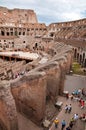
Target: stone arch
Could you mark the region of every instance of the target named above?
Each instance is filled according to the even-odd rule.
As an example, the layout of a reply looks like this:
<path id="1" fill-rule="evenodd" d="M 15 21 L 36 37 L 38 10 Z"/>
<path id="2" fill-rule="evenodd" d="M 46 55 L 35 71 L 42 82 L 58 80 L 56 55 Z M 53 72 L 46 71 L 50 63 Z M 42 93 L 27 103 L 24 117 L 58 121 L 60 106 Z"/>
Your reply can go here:
<path id="1" fill-rule="evenodd" d="M 23 32 L 23 35 L 25 35 L 25 32 Z"/>
<path id="2" fill-rule="evenodd" d="M 5 32 L 3 31 L 1 31 L 1 35 L 4 36 L 5 34 Z"/>
<path id="3" fill-rule="evenodd" d="M 13 32 L 9 33 L 12 35 L 10 36 L 13 36 Z"/>
<path id="4" fill-rule="evenodd" d="M 7 36 L 9 36 L 9 32 L 7 32 Z"/>
<path id="5" fill-rule="evenodd" d="M 35 43 L 35 47 L 33 48 L 37 49 L 38 47 L 38 43 Z"/>
<path id="6" fill-rule="evenodd" d="M 53 31 L 51 34 L 50 32 L 50 36 L 53 37 L 54 35 Z"/>

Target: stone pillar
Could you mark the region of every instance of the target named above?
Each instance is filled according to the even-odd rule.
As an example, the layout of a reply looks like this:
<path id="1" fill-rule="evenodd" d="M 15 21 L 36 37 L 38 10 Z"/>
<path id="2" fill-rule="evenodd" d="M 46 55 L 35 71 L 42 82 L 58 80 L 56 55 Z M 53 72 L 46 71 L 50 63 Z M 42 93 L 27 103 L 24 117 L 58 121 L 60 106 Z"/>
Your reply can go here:
<path id="1" fill-rule="evenodd" d="M 66 64 L 64 60 L 60 62 L 59 63 L 61 71 L 60 82 L 60 89 L 59 94 L 62 95 L 64 90 L 64 85 L 66 72 L 65 67 L 66 69 Z"/>
<path id="2" fill-rule="evenodd" d="M 84 66 L 86 69 L 86 58 L 84 62 Z"/>
<path id="3" fill-rule="evenodd" d="M 65 59 L 66 63 L 66 68 L 65 69 L 67 74 L 69 74 L 71 69 L 72 69 L 73 56 L 73 52 L 68 52 L 68 54 L 67 52 L 65 56 L 66 60 Z"/>
<path id="4" fill-rule="evenodd" d="M 4 30 L 4 36 L 7 36 L 7 32 L 5 27 Z"/>
<path id="5" fill-rule="evenodd" d="M 15 29 L 13 27 L 13 36 L 15 36 Z"/>
<path id="6" fill-rule="evenodd" d="M 1 27 L 0 29 L 0 37 L 1 35 Z"/>
<path id="7" fill-rule="evenodd" d="M 85 57 L 85 53 L 83 53 L 82 56 L 82 67 L 84 67 Z"/>

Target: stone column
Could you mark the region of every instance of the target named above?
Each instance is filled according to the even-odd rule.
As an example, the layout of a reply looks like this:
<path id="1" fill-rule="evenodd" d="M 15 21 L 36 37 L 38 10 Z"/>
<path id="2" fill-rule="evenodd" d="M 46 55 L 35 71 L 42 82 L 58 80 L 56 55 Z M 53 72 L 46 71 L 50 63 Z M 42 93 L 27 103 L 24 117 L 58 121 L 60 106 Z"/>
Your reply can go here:
<path id="1" fill-rule="evenodd" d="M 1 27 L 0 29 L 0 37 L 1 35 Z"/>
<path id="2" fill-rule="evenodd" d="M 84 62 L 84 66 L 86 69 L 86 58 Z"/>

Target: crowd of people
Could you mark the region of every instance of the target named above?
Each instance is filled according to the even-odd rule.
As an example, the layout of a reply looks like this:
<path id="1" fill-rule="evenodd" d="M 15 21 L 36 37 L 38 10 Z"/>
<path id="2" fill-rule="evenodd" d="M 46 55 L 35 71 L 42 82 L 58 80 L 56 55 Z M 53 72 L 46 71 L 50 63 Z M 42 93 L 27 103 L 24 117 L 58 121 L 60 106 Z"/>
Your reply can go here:
<path id="1" fill-rule="evenodd" d="M 65 127 L 65 130 L 72 130 L 73 126 L 76 124 L 77 120 L 81 120 L 86 122 L 86 113 L 82 113 L 80 116 L 78 113 L 74 113 L 72 117 L 71 118 L 70 120 L 69 118 L 69 125 L 67 121 L 66 123 L 66 119 L 63 119 L 61 123 L 60 122 L 58 118 L 57 117 L 54 121 L 55 128 L 58 129 L 59 122 L 61 125 L 61 130 L 64 130 Z M 77 102 L 78 106 L 82 109 L 86 108 L 85 107 L 85 101 L 84 97 L 86 97 L 83 93 L 83 88 L 82 90 L 80 89 L 78 90 L 76 90 L 71 93 L 71 94 L 70 96 L 68 92 L 66 95 L 66 98 L 72 101 L 73 102 Z M 71 113 L 72 109 L 72 105 L 70 104 L 66 104 L 64 109 L 65 113 Z"/>
<path id="2" fill-rule="evenodd" d="M 67 127 L 66 126 L 66 124 L 67 124 L 64 118 L 61 123 L 61 130 L 64 130 L 65 126 L 66 128 L 66 129 L 67 130 L 71 130 L 73 126 L 79 118 L 79 115 L 78 114 L 74 114 L 72 118 L 71 118 Z M 54 120 L 55 128 L 58 128 L 59 123 L 59 119 L 57 118 Z M 83 117 L 82 116 L 82 118 L 83 118 Z"/>

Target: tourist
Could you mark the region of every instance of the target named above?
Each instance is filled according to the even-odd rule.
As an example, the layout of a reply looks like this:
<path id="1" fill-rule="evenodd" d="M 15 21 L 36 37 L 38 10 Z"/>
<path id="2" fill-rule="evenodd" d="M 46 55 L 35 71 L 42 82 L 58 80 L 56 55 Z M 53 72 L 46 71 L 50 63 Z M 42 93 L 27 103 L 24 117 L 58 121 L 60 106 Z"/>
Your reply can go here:
<path id="1" fill-rule="evenodd" d="M 79 117 L 78 114 L 74 114 L 74 121 L 77 121 Z"/>
<path id="2" fill-rule="evenodd" d="M 71 129 L 73 127 L 74 123 L 73 121 L 70 121 L 69 125 Z"/>
<path id="3" fill-rule="evenodd" d="M 61 130 L 63 130 L 65 128 L 66 124 L 65 120 L 62 120 L 61 125 L 62 123 L 62 126 Z"/>
<path id="4" fill-rule="evenodd" d="M 73 116 L 70 120 L 69 125 L 72 121 L 73 125 L 75 121 Z"/>
<path id="5" fill-rule="evenodd" d="M 69 93 L 66 93 L 66 99 L 69 99 Z"/>
<path id="6" fill-rule="evenodd" d="M 81 98 L 82 90 L 81 89 L 78 89 L 78 94 Z"/>
<path id="7" fill-rule="evenodd" d="M 82 106 L 82 99 L 83 98 L 79 99 L 79 105 Z"/>
<path id="8" fill-rule="evenodd" d="M 78 118 L 81 120 L 86 121 L 86 114 L 84 113 Z"/>
<path id="9" fill-rule="evenodd" d="M 85 103 L 83 99 L 81 102 L 81 108 L 84 108 Z"/>
<path id="10" fill-rule="evenodd" d="M 67 113 L 68 109 L 68 105 L 66 105 L 65 108 L 65 113 Z"/>
<path id="11" fill-rule="evenodd" d="M 68 113 L 70 113 L 72 109 L 72 107 L 70 103 L 68 106 Z"/>
<path id="12" fill-rule="evenodd" d="M 72 93 L 70 97 L 71 98 L 71 102 L 72 101 L 74 97 Z"/>
<path id="13" fill-rule="evenodd" d="M 73 116 L 70 120 L 70 122 L 74 122 L 74 118 Z"/>
<path id="14" fill-rule="evenodd" d="M 59 121 L 57 117 L 54 121 L 55 127 L 56 128 L 58 128 Z"/>
<path id="15" fill-rule="evenodd" d="M 67 128 L 66 126 L 66 130 L 70 130 L 72 129 L 68 126 Z"/>

